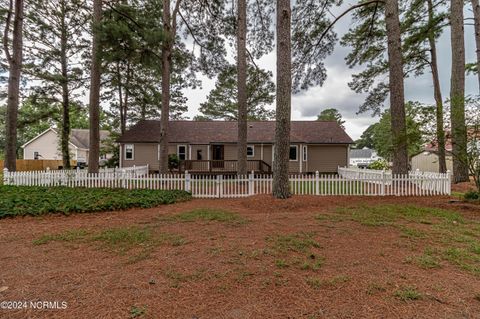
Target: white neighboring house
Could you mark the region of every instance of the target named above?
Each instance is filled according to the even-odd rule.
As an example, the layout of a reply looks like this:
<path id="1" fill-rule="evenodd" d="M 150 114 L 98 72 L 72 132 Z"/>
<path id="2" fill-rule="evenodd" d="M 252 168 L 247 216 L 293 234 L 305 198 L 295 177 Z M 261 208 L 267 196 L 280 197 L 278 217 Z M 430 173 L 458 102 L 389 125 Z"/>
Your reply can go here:
<path id="1" fill-rule="evenodd" d="M 382 158 L 377 155 L 376 151 L 365 147 L 366 148 L 360 149 L 350 149 L 349 158 L 349 162 L 350 166 L 365 168 L 370 164 Z"/>
<path id="2" fill-rule="evenodd" d="M 26 159 L 54 160 L 61 160 L 62 156 L 60 150 L 60 132 L 53 128 L 49 128 L 20 147 L 23 147 L 23 158 Z M 75 160 L 79 163 L 88 164 L 89 146 L 89 129 L 71 129 L 69 145 L 71 157 L 71 160 Z M 100 138 L 102 142 L 109 137 L 109 132 L 101 129 L 100 134 Z M 103 155 L 100 160 L 106 160 L 112 156 L 110 155 Z"/>

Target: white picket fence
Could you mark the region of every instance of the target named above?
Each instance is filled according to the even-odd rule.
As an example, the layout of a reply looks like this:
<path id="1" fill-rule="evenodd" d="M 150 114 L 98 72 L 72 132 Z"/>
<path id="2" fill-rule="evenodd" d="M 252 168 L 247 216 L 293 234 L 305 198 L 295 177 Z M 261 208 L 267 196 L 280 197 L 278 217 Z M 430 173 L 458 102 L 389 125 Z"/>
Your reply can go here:
<path id="1" fill-rule="evenodd" d="M 136 167 L 137 171 L 131 170 L 127 172 L 121 170 L 100 172 L 96 174 L 89 174 L 83 171 L 56 171 L 12 172 L 4 171 L 4 184 L 22 186 L 59 186 L 74 187 L 148 189 L 171 190 L 176 189 L 191 192 L 194 198 L 233 198 L 272 193 L 273 175 L 260 175 L 252 173 L 247 175 L 193 175 L 188 173 L 184 174 L 149 174 L 145 172 L 145 167 Z M 322 175 L 318 173 L 310 175 L 291 175 L 289 179 L 291 192 L 295 195 L 319 195 L 328 196 L 332 195 L 359 196 L 417 196 L 450 195 L 450 174 L 424 173 L 416 172 L 406 175 L 393 175 L 389 172 L 364 170 L 360 172 L 355 169 L 339 168 L 339 175 Z"/>

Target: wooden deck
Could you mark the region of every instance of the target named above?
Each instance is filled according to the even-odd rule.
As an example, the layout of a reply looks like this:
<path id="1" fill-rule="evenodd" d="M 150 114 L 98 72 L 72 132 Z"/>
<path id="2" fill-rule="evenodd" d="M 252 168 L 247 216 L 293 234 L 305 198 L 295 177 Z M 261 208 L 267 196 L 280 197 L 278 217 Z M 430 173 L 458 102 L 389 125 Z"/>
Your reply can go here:
<path id="1" fill-rule="evenodd" d="M 238 170 L 238 161 L 234 160 L 185 160 L 180 162 L 179 168 L 179 172 L 183 174 L 186 170 L 191 173 L 220 174 L 236 174 Z M 247 171 L 250 172 L 254 171 L 255 173 L 262 174 L 269 174 L 273 172 L 270 165 L 261 160 L 247 160 Z"/>

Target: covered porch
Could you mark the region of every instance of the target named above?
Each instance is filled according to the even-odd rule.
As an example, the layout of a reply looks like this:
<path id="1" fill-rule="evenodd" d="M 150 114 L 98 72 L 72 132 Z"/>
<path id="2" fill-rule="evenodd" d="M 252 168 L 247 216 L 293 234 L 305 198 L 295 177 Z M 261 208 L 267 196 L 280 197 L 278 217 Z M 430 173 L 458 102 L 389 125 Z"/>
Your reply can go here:
<path id="1" fill-rule="evenodd" d="M 179 172 L 183 174 L 186 170 L 191 173 L 220 174 L 236 174 L 238 170 L 238 160 L 181 160 L 179 166 Z M 247 169 L 248 173 L 253 171 L 258 174 L 271 174 L 272 170 L 271 166 L 262 160 L 247 160 Z"/>

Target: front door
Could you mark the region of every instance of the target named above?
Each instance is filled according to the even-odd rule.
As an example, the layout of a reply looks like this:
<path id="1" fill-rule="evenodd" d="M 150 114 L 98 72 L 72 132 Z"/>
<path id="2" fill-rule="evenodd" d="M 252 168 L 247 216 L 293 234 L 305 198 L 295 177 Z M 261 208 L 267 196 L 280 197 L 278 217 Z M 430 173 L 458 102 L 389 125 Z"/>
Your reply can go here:
<path id="1" fill-rule="evenodd" d="M 224 145 L 212 145 L 212 158 L 214 162 L 211 164 L 213 164 L 212 167 L 215 168 L 223 168 L 223 162 L 219 162 L 224 160 Z"/>

